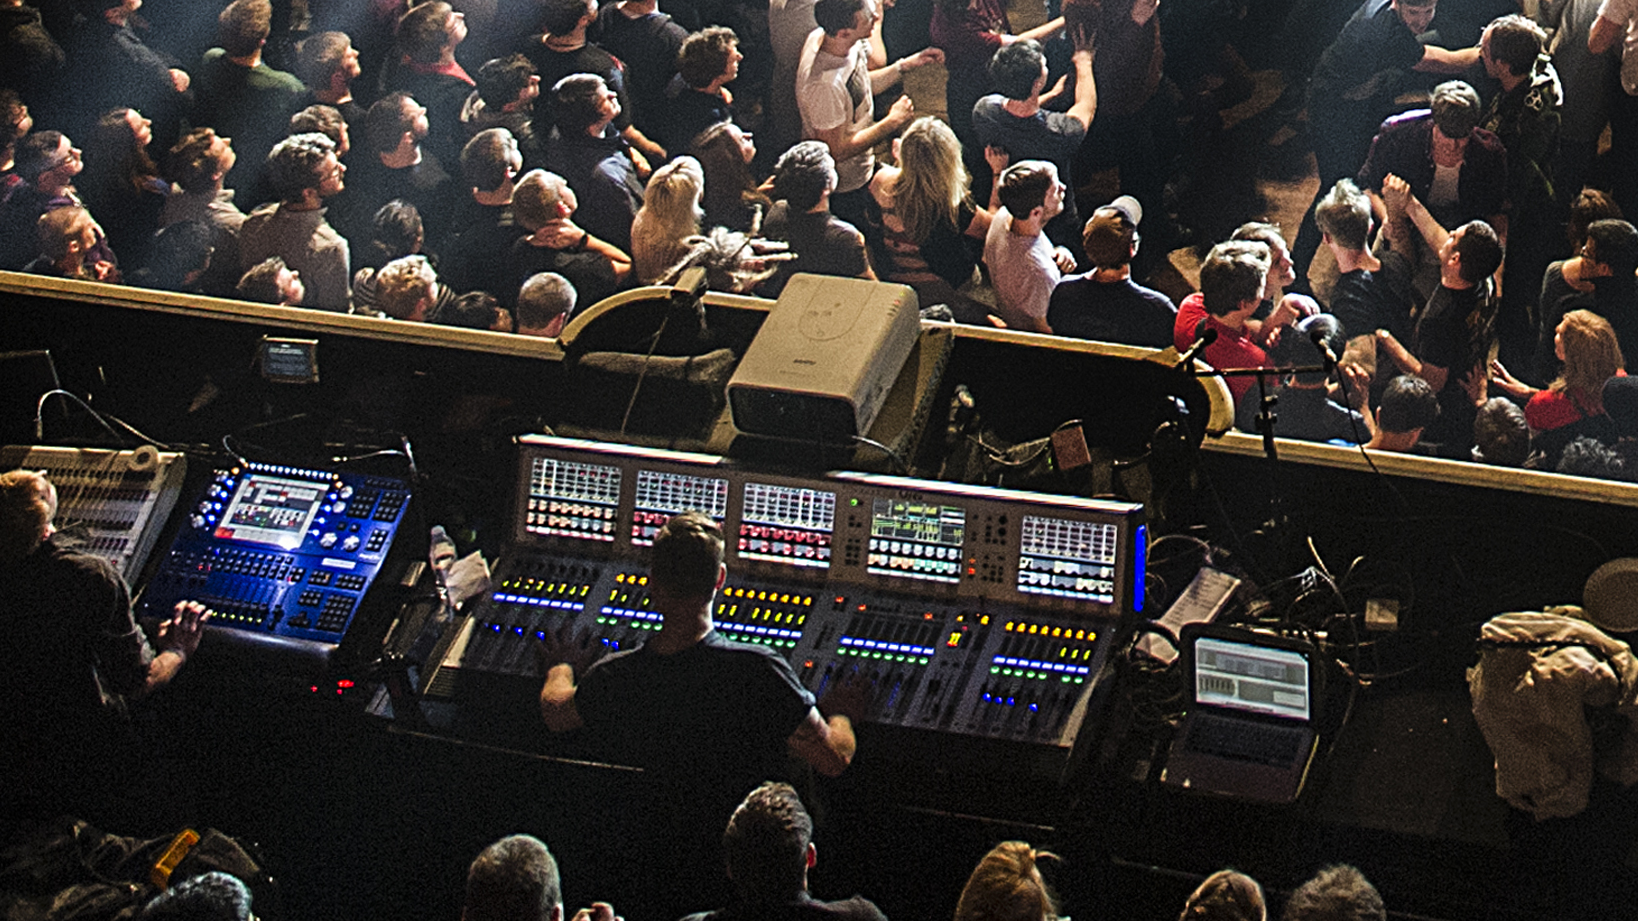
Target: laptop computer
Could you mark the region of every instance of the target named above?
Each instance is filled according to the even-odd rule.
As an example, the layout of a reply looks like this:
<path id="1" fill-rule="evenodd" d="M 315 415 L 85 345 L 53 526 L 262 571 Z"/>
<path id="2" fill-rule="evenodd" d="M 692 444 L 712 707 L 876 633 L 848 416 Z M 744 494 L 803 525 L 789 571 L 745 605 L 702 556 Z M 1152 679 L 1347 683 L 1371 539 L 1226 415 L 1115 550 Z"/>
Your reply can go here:
<path id="1" fill-rule="evenodd" d="M 1301 791 L 1317 746 L 1316 726 L 1321 673 L 1313 646 L 1305 641 L 1257 632 L 1246 628 L 1198 623 L 1185 626 L 1182 636 L 1183 666 L 1191 699 L 1184 720 L 1175 734 L 1161 779 L 1167 785 L 1223 796 L 1273 804 L 1293 803 Z"/>

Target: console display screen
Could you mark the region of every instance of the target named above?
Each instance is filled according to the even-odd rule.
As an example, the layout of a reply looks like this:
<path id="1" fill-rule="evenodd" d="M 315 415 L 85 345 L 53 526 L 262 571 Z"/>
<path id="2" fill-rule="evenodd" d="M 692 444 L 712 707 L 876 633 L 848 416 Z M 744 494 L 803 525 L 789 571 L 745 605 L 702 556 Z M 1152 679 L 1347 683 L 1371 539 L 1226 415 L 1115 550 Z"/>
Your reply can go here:
<path id="1" fill-rule="evenodd" d="M 1115 602 L 1115 578 L 1119 532 L 1116 525 L 1029 515 L 1024 515 L 1022 524 L 1016 588 L 1022 593 L 1047 595 L 1110 604 Z"/>
<path id="2" fill-rule="evenodd" d="M 544 457 L 534 459 L 531 465 L 529 490 L 524 526 L 530 534 L 612 542 L 615 538 L 622 474 L 618 467 L 565 461 Z"/>
<path id="3" fill-rule="evenodd" d="M 877 498 L 873 502 L 867 573 L 957 584 L 960 578 L 966 514 L 962 507 L 932 503 Z"/>
<path id="4" fill-rule="evenodd" d="M 215 538 L 266 544 L 292 551 L 300 546 L 325 497 L 329 484 L 247 472 L 213 533 Z"/>
<path id="5" fill-rule="evenodd" d="M 650 546 L 657 531 L 672 517 L 679 513 L 692 509 L 705 513 L 720 524 L 725 519 L 729 485 L 727 479 L 647 470 L 638 470 L 635 505 L 630 541 L 636 546 Z"/>
<path id="6" fill-rule="evenodd" d="M 747 482 L 744 490 L 738 541 L 738 555 L 743 558 L 769 561 L 805 567 L 828 568 L 830 564 L 836 505 L 836 493 L 821 490 Z"/>

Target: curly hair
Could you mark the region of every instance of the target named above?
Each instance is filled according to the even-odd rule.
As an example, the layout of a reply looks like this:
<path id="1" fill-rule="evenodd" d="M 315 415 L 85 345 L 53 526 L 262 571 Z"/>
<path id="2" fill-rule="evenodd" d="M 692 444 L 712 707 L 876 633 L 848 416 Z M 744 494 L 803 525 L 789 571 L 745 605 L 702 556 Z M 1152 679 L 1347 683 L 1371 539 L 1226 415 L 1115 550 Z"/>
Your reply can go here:
<path id="1" fill-rule="evenodd" d="M 1604 383 L 1625 368 L 1618 337 L 1610 323 L 1603 317 L 1588 310 L 1582 309 L 1568 312 L 1562 318 L 1556 332 L 1563 344 L 1564 366 L 1560 375 L 1549 387 L 1550 392 L 1561 394 L 1572 388 L 1578 391 L 1578 399 L 1590 399 L 1590 404 L 1580 407 L 1589 415 L 1600 415 L 1603 411 L 1601 396 Z"/>
<path id="2" fill-rule="evenodd" d="M 269 183 L 283 201 L 299 201 L 305 190 L 318 187 L 323 182 L 317 171 L 327 157 L 335 152 L 335 143 L 325 135 L 316 133 L 304 133 L 290 136 L 277 144 L 269 154 L 267 162 L 267 175 Z"/>

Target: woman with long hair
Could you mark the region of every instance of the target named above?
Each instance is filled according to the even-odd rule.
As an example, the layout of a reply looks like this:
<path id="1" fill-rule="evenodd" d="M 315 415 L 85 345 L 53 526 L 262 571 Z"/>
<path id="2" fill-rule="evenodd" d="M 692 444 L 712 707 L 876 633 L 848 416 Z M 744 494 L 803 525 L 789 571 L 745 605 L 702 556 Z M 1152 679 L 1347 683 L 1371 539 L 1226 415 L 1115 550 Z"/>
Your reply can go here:
<path id="1" fill-rule="evenodd" d="M 170 192 L 147 148 L 152 139 L 152 122 L 135 109 L 115 108 L 101 116 L 94 127 L 92 143 L 86 147 L 85 168 L 77 185 L 89 209 L 95 214 L 115 252 L 119 253 L 124 264 L 133 268 L 146 265 L 152 252 L 154 235 L 158 229 L 160 213 Z"/>
<path id="2" fill-rule="evenodd" d="M 877 172 L 868 188 L 879 212 L 881 249 L 876 255 L 882 279 L 913 286 L 923 306 L 942 303 L 958 308 L 971 302 L 957 291 L 972 279 L 993 212 L 975 205 L 968 190 L 971 181 L 962 160 L 960 145 L 950 127 L 939 119 L 926 116 L 916 119 L 893 144 L 897 166 L 885 166 Z M 1005 167 L 1000 157 L 994 165 Z"/>
<path id="3" fill-rule="evenodd" d="M 1602 402 L 1603 385 L 1612 377 L 1625 376 L 1624 363 L 1619 340 L 1610 323 L 1603 317 L 1589 310 L 1581 309 L 1566 313 L 1555 328 L 1554 353 L 1563 364 L 1561 374 L 1544 390 L 1537 390 L 1515 379 L 1499 361 L 1491 362 L 1492 382 L 1501 390 L 1516 399 L 1525 400 L 1525 418 L 1535 438 L 1537 450 L 1556 466 L 1557 456 L 1568 442 L 1581 435 L 1599 435 L 1599 427 L 1609 425 Z"/>
<path id="4" fill-rule="evenodd" d="M 751 164 L 758 151 L 751 135 L 729 120 L 703 131 L 693 146 L 693 153 L 703 170 L 705 181 L 703 207 L 706 227 L 720 226 L 744 233 L 755 233 L 759 227 L 760 215 L 765 215 L 773 204 L 752 172 Z"/>
<path id="5" fill-rule="evenodd" d="M 684 240 L 699 233 L 704 214 L 700 205 L 706 182 L 700 161 L 684 155 L 656 170 L 650 178 L 644 196 L 644 203 L 634 218 L 631 230 L 633 269 L 639 284 L 653 284 L 665 275 L 690 249 Z"/>
<path id="6" fill-rule="evenodd" d="M 1056 899 L 1041 876 L 1037 864 L 1041 858 L 1057 859 L 1051 852 L 1039 851 L 1024 842 L 1008 841 L 998 845 L 983 857 L 970 876 L 960 896 L 953 921 L 1055 921 L 1057 914 Z"/>

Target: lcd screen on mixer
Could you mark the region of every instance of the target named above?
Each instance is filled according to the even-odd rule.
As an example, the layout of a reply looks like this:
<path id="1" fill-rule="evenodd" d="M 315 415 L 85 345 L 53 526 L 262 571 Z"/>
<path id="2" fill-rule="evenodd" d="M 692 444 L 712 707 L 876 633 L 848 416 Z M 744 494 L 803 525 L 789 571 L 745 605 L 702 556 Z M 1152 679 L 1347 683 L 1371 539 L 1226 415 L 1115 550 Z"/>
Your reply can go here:
<path id="1" fill-rule="evenodd" d="M 326 484 L 247 472 L 213 533 L 216 538 L 266 544 L 292 550 L 300 546 L 326 495 Z"/>
<path id="2" fill-rule="evenodd" d="M 1021 593 L 1047 595 L 1108 604 L 1115 602 L 1115 577 L 1119 543 L 1119 528 L 1112 524 L 1025 515 L 1022 520 L 1017 588 Z"/>
<path id="3" fill-rule="evenodd" d="M 639 469 L 630 543 L 637 546 L 650 546 L 657 531 L 674 515 L 691 509 L 703 512 L 720 524 L 725 517 L 729 487 L 726 479 Z"/>
<path id="4" fill-rule="evenodd" d="M 531 463 L 530 481 L 524 525 L 526 531 L 532 534 L 612 542 L 615 538 L 622 472 L 618 467 L 564 461 L 542 457 Z"/>
<path id="5" fill-rule="evenodd" d="M 959 583 L 965 524 L 965 509 L 956 506 L 876 498 L 873 502 L 867 573 L 953 583 Z"/>
<path id="6" fill-rule="evenodd" d="M 747 482 L 744 487 L 737 551 L 741 558 L 763 560 L 806 567 L 826 568 L 830 565 L 836 503 L 835 492 L 795 487 Z"/>

